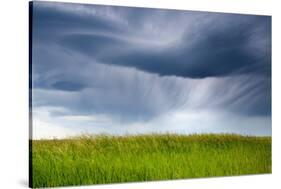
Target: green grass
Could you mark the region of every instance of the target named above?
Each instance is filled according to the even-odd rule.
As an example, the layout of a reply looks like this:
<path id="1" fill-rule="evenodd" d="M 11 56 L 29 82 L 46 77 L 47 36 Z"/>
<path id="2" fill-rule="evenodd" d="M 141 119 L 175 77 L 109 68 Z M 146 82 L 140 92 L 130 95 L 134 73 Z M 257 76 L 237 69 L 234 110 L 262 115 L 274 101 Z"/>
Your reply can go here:
<path id="1" fill-rule="evenodd" d="M 235 135 L 182 135 L 166 134 L 164 135 L 153 134 L 149 135 L 123 136 L 85 136 L 72 138 L 61 140 L 32 140 L 32 187 L 49 187 L 56 186 L 79 185 L 125 182 L 144 181 L 174 179 L 236 175 L 253 174 L 271 173 L 271 137 L 250 137 Z"/>

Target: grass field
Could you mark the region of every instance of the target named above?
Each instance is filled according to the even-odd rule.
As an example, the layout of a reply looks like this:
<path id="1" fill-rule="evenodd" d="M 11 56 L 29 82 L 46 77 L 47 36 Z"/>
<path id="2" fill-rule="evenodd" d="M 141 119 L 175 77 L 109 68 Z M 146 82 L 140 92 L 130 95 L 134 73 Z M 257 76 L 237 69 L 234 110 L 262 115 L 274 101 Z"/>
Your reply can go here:
<path id="1" fill-rule="evenodd" d="M 167 134 L 163 135 L 154 134 L 150 135 L 121 136 L 87 136 L 72 138 L 61 140 L 32 140 L 32 187 L 39 187 L 61 186 L 72 185 L 81 185 L 124 182 L 144 181 L 188 178 L 207 177 L 252 174 L 271 173 L 271 137 L 248 137 L 236 135 L 181 135 Z"/>

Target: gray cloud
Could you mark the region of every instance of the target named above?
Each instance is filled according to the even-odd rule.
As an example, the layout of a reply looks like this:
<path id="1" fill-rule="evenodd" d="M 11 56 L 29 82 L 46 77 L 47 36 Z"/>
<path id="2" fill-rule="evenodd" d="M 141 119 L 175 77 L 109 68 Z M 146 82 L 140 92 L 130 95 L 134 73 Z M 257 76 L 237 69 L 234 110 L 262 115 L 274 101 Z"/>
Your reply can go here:
<path id="1" fill-rule="evenodd" d="M 158 118 L 177 111 L 188 112 L 223 112 L 227 114 L 243 117 L 243 125 L 247 124 L 247 119 L 258 117 L 269 119 L 271 115 L 271 18 L 266 16 L 259 16 L 167 10 L 83 5 L 58 3 L 34 2 L 33 37 L 33 68 L 32 72 L 33 80 L 33 110 L 40 110 L 45 107 L 49 107 L 49 113 L 55 120 L 59 117 L 74 116 L 104 116 L 124 125 L 139 122 L 148 124 Z M 94 122 L 105 127 L 107 123 Z"/>
<path id="2" fill-rule="evenodd" d="M 127 8 L 119 7 L 89 6 L 88 11 L 93 13 L 70 14 L 72 12 L 62 11 L 72 7 L 69 5 L 61 10 L 43 6 L 38 6 L 38 18 L 41 22 L 35 22 L 38 26 L 38 38 L 56 43 L 66 49 L 71 53 L 80 53 L 98 61 L 99 63 L 133 67 L 145 71 L 162 75 L 173 75 L 185 77 L 200 78 L 215 76 L 223 76 L 231 74 L 252 73 L 271 75 L 271 69 L 270 65 L 271 57 L 271 18 L 266 16 L 256 16 L 228 14 L 193 12 L 186 12 L 171 10 L 160 10 L 131 8 L 128 12 Z M 99 10 L 111 12 L 109 16 L 98 14 Z M 69 9 L 80 13 L 80 9 Z M 118 22 L 114 20 L 114 16 L 118 17 Z M 64 4 L 59 4 L 62 8 Z M 151 14 L 151 19 L 147 16 Z"/>
<path id="3" fill-rule="evenodd" d="M 267 115 L 271 114 L 271 99 L 268 86 L 270 86 L 270 79 L 266 77 L 261 78 L 255 75 L 246 75 L 216 78 L 195 79 L 176 77 L 161 77 L 155 74 L 151 74 L 128 68 L 123 68 L 106 65 L 92 63 L 86 67 L 78 69 L 83 75 L 77 74 L 77 70 L 61 70 L 57 74 L 53 74 L 45 79 L 44 84 L 51 87 L 35 90 L 34 105 L 43 106 L 53 106 L 64 107 L 72 111 L 66 114 L 79 115 L 104 114 L 110 115 L 120 121 L 124 121 L 149 120 L 162 114 L 183 108 L 200 110 L 204 109 L 212 111 L 219 110 L 234 112 L 238 114 L 253 115 Z M 62 74 L 71 75 L 78 81 L 83 82 L 84 88 L 75 90 L 65 90 L 52 88 L 54 80 L 56 84 L 59 82 Z M 61 115 L 60 112 L 56 112 L 52 115 Z M 70 78 L 69 83 L 64 85 L 72 85 Z M 63 77 L 65 82 L 67 77 Z"/>

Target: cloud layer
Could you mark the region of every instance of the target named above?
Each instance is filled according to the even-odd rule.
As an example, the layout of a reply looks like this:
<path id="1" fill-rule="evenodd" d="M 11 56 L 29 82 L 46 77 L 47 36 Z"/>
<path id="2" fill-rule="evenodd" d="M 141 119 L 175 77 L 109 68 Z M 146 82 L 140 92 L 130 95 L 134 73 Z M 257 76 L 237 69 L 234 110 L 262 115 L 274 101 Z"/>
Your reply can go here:
<path id="1" fill-rule="evenodd" d="M 149 131 L 161 132 L 170 131 L 231 132 L 267 135 L 271 132 L 271 18 L 266 16 L 243 15 L 186 11 L 166 10 L 89 5 L 42 2 L 34 2 L 33 7 L 33 94 L 33 108 L 36 114 L 33 118 L 44 125 L 60 127 L 79 131 L 96 132 L 122 133 L 131 132 L 130 128 L 136 129 L 140 132 Z M 209 122 L 209 126 L 198 126 L 199 121 L 207 125 L 208 114 L 219 118 Z M 235 129 L 226 120 L 231 118 L 238 125 Z M 186 119 L 195 113 L 202 116 L 195 119 Z M 245 123 L 256 124 L 256 129 L 251 130 Z M 179 118 L 177 114 L 185 115 L 184 119 Z M 183 119 L 188 125 L 185 129 Z M 171 120 L 167 119 L 167 115 L 171 115 Z M 139 128 L 135 125 L 144 125 Z M 256 120 L 261 120 L 258 125 Z M 162 127 L 157 125 L 161 123 Z"/>

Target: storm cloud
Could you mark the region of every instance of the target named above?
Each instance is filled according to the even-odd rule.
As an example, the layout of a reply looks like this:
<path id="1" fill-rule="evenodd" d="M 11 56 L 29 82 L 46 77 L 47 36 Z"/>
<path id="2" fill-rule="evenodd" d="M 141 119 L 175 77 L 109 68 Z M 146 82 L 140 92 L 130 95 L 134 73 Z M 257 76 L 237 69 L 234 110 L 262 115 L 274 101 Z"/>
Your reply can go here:
<path id="1" fill-rule="evenodd" d="M 93 131 L 120 133 L 130 132 L 133 128 L 141 131 L 184 131 L 183 122 L 179 124 L 181 129 L 175 124 L 179 114 L 188 116 L 196 114 L 208 117 L 208 114 L 219 118 L 210 123 L 210 127 L 200 130 L 198 116 L 193 122 L 185 120 L 189 125 L 187 130 L 203 132 L 231 132 L 267 135 L 271 133 L 271 17 L 267 16 L 248 15 L 139 8 L 42 2 L 33 2 L 33 36 L 32 91 L 34 116 L 37 123 L 70 129 Z M 231 114 L 234 123 L 243 125 L 233 130 L 231 124 L 227 125 L 227 119 Z M 257 120 L 261 120 L 257 130 L 246 128 L 246 124 L 256 124 Z M 167 119 L 168 114 L 174 119 L 166 122 L 174 125 L 169 128 L 162 122 Z M 202 117 L 201 119 L 208 123 L 207 118 Z M 163 127 L 153 126 L 161 123 Z M 85 125 L 78 128 L 74 125 Z M 192 124 L 196 129 L 191 130 Z M 144 125 L 139 128 L 135 125 Z"/>

